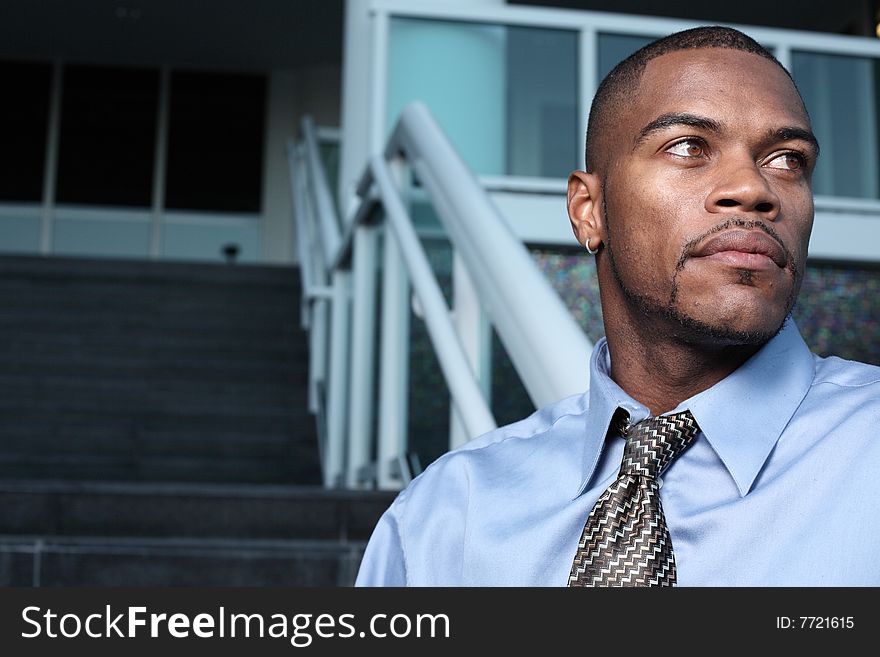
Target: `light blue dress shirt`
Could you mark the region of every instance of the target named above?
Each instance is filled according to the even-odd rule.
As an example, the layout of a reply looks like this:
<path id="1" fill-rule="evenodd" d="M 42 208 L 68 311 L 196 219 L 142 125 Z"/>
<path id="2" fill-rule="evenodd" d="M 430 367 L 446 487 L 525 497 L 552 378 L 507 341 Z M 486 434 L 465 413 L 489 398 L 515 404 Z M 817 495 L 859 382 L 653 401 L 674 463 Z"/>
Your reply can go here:
<path id="1" fill-rule="evenodd" d="M 812 355 L 790 318 L 782 331 L 736 371 L 712 387 L 683 402 L 670 413 L 690 409 L 701 429 L 692 445 L 663 473 L 660 494 L 674 549 L 679 586 L 880 586 L 880 367 Z M 605 438 L 612 415 L 618 407 L 626 409 L 635 423 L 649 416 L 649 410 L 626 394 L 609 376 L 610 358 L 604 338 L 595 347 L 590 365 L 590 391 L 543 408 L 522 421 L 494 430 L 439 458 L 401 493 L 379 522 L 368 545 L 357 580 L 358 586 L 565 586 L 585 520 L 598 497 L 617 477 L 624 441 L 621 437 Z"/>

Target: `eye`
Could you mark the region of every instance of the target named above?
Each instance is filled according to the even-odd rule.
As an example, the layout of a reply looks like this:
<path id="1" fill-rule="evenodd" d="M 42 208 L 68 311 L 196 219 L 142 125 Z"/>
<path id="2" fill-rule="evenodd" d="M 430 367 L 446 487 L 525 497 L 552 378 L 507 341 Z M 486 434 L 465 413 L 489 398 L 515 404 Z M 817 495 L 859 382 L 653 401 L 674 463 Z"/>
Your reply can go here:
<path id="1" fill-rule="evenodd" d="M 667 148 L 665 152 L 681 157 L 686 157 L 693 158 L 705 156 L 707 150 L 702 140 L 695 138 L 687 138 L 676 143 Z"/>
<path id="2" fill-rule="evenodd" d="M 788 171 L 801 171 L 805 166 L 805 159 L 803 155 L 795 152 L 787 152 L 778 155 L 769 160 L 765 165 L 770 168 L 780 169 Z"/>

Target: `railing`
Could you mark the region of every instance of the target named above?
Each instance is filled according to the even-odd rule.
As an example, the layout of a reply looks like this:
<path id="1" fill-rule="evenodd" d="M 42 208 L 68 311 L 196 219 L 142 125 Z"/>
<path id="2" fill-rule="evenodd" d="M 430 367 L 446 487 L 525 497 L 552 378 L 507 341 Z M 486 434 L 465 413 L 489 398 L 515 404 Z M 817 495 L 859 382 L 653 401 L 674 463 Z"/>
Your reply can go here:
<path id="1" fill-rule="evenodd" d="M 302 122 L 303 141 L 289 146 L 291 181 L 303 284 L 303 325 L 310 330 L 310 408 L 318 417 L 325 486 L 400 488 L 413 475 L 406 431 L 410 302 L 417 305 L 425 323 L 454 407 L 449 440 L 450 449 L 497 426 L 486 398 L 485 374 L 488 360 L 488 320 L 494 326 L 536 408 L 585 389 L 587 382 L 586 362 L 592 346 L 535 263 L 422 104 L 415 103 L 404 109 L 383 154 L 372 157 L 357 187 L 359 199 L 343 222 L 338 221 L 320 158 L 315 127 L 308 118 Z M 413 175 L 429 197 L 453 248 L 454 309 L 449 309 L 406 207 L 413 191 Z M 377 323 L 375 313 L 380 269 L 382 282 L 380 346 L 376 354 Z M 379 244 L 383 236 L 382 264 L 379 268 Z M 378 391 L 373 387 L 378 366 Z"/>

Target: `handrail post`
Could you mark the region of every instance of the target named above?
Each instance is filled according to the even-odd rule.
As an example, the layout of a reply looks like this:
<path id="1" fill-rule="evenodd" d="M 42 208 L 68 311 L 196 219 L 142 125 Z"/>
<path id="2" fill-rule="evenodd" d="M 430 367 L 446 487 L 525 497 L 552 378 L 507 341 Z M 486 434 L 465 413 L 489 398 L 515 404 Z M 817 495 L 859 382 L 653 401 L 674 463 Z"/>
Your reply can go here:
<path id="1" fill-rule="evenodd" d="M 325 171 L 320 158 L 320 153 L 314 124 L 310 116 L 303 117 L 301 126 L 305 148 L 304 157 L 311 179 L 310 191 L 319 222 L 318 229 L 320 233 L 325 262 L 329 263 L 334 261 L 340 246 L 341 239 L 335 206 L 330 193 Z"/>
<path id="2" fill-rule="evenodd" d="M 310 412 L 317 415 L 320 410 L 319 387 L 327 382 L 327 343 L 329 303 L 325 298 L 315 299 L 309 333 L 309 379 L 308 402 Z"/>
<path id="3" fill-rule="evenodd" d="M 473 369 L 473 373 L 486 399 L 491 405 L 491 333 L 490 326 L 480 303 L 479 297 L 468 272 L 465 264 L 457 250 L 453 249 L 452 261 L 453 311 L 453 321 L 463 348 Z M 450 405 L 450 427 L 449 448 L 454 449 L 474 437 L 467 434 L 454 400 Z"/>
<path id="4" fill-rule="evenodd" d="M 362 224 L 355 228 L 353 251 L 353 280 L 349 408 L 348 457 L 346 468 L 346 483 L 349 488 L 368 487 L 372 482 L 361 480 L 360 471 L 371 463 L 371 450 L 373 431 L 375 318 L 377 274 L 378 229 L 374 225 Z"/>
<path id="5" fill-rule="evenodd" d="M 327 454 L 325 463 L 324 486 L 330 488 L 340 486 L 344 483 L 345 472 L 347 419 L 347 401 L 348 383 L 350 272 L 343 270 L 338 270 L 333 273 L 332 282 L 332 296 L 329 375 L 327 413 Z"/>
<path id="6" fill-rule="evenodd" d="M 297 255 L 299 262 L 301 285 L 303 292 L 300 301 L 300 322 L 303 329 L 307 330 L 310 325 L 310 301 L 308 292 L 313 285 L 314 268 L 309 247 L 311 240 L 308 227 L 310 217 L 307 208 L 307 202 L 306 185 L 304 173 L 305 168 L 301 164 L 302 157 L 301 150 L 291 139 L 288 143 L 287 154 L 292 213 L 296 230 Z"/>
<path id="7" fill-rule="evenodd" d="M 381 314 L 382 328 L 380 354 L 379 430 L 377 440 L 377 488 L 385 490 L 398 489 L 407 482 L 401 479 L 399 469 L 394 467 L 395 462 L 399 463 L 407 450 L 408 396 L 410 341 L 409 282 L 399 249 L 398 241 L 393 236 L 391 226 L 386 223 L 384 234 L 382 306 Z M 390 168 L 399 185 L 403 185 L 403 175 L 401 163 L 395 161 Z"/>

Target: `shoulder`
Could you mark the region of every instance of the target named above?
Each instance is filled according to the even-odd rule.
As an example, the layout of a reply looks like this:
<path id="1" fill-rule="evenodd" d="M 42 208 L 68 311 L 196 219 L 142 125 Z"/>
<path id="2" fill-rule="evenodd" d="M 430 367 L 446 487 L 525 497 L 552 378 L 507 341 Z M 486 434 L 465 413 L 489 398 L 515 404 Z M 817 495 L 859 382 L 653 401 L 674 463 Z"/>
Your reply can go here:
<path id="1" fill-rule="evenodd" d="M 537 411 L 525 419 L 493 430 L 440 457 L 401 491 L 381 521 L 405 564 L 407 583 L 441 583 L 460 582 L 458 576 L 464 567 L 466 547 L 475 535 L 492 534 L 492 527 L 511 527 L 511 515 L 534 513 L 536 508 L 547 508 L 546 500 L 569 499 L 580 483 L 588 394 L 564 399 Z"/>
<path id="2" fill-rule="evenodd" d="M 822 357 L 814 356 L 815 372 L 811 388 L 805 401 L 804 407 L 819 412 L 823 421 L 832 419 L 841 427 L 856 428 L 860 432 L 880 421 L 880 367 L 836 357 Z"/>
<path id="3" fill-rule="evenodd" d="M 535 439 L 545 436 L 555 428 L 559 421 L 567 417 L 584 415 L 587 411 L 589 394 L 585 393 L 571 396 L 536 411 L 524 419 L 498 428 L 475 438 L 441 458 L 452 458 L 459 454 L 491 447 L 510 447 L 522 440 Z"/>
<path id="4" fill-rule="evenodd" d="M 860 362 L 843 359 L 835 356 L 827 357 L 814 356 L 815 374 L 812 386 L 830 386 L 845 389 L 853 389 L 868 388 L 874 391 L 880 384 L 880 367 Z"/>
<path id="5" fill-rule="evenodd" d="M 471 440 L 460 447 L 441 456 L 429 466 L 404 489 L 395 501 L 396 512 L 401 515 L 420 514 L 425 505 L 466 505 L 472 490 L 497 477 L 499 481 L 512 481 L 511 475 L 520 470 L 538 475 L 534 463 L 572 458 L 581 443 L 576 439 L 577 427 L 583 427 L 583 418 L 588 411 L 588 392 L 566 398 L 536 411 L 524 419 L 498 428 Z"/>

